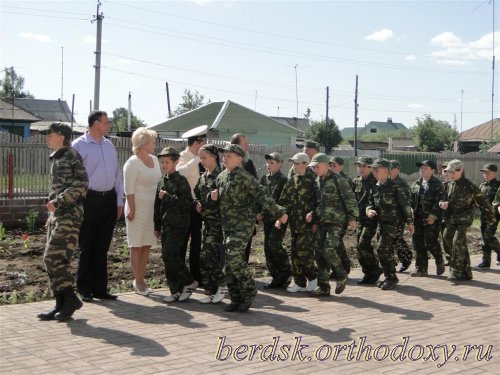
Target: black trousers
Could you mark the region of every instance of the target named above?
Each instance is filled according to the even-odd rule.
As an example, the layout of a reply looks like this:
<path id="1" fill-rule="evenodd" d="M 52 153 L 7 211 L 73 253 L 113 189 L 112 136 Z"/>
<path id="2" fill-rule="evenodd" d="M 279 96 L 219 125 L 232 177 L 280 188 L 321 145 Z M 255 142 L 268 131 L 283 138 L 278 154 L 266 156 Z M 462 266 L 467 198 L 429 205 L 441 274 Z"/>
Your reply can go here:
<path id="1" fill-rule="evenodd" d="M 81 293 L 103 293 L 107 292 L 107 283 L 108 279 L 107 268 L 107 255 L 112 238 L 117 216 L 117 199 L 116 192 L 113 190 L 104 195 L 89 191 L 84 202 L 84 218 L 80 229 L 79 238 L 79 245 L 80 249 L 77 276 L 77 290 Z"/>
<path id="2" fill-rule="evenodd" d="M 190 272 L 192 276 L 198 283 L 202 284 L 202 278 L 200 268 L 200 257 L 202 238 L 202 222 L 201 215 L 193 208 L 191 212 L 190 221 L 190 227 L 185 239 L 182 249 L 183 249 L 183 254 L 180 254 L 184 260 L 186 256 L 188 241 L 189 243 L 189 266 Z"/>

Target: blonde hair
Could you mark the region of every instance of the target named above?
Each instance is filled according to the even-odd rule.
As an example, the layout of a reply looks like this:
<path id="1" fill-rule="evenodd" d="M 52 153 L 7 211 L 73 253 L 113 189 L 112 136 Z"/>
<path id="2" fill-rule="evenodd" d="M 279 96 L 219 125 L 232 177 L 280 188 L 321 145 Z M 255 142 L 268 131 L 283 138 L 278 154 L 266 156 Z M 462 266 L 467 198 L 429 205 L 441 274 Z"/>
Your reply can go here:
<path id="1" fill-rule="evenodd" d="M 139 151 L 142 146 L 148 143 L 153 139 L 157 139 L 157 133 L 153 130 L 148 130 L 148 129 L 144 127 L 140 127 L 134 131 L 131 138 L 132 144 L 132 150 L 134 154 L 138 154 Z"/>

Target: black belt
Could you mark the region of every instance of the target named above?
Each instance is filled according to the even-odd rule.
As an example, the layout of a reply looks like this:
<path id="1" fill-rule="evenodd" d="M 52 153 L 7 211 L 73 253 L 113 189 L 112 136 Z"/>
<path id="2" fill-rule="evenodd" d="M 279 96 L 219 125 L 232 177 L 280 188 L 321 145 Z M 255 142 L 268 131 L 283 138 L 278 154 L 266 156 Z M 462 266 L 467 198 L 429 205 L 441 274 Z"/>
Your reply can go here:
<path id="1" fill-rule="evenodd" d="M 87 193 L 88 196 L 103 197 L 107 197 L 115 193 L 115 191 L 114 189 L 107 191 L 97 191 L 89 189 Z"/>

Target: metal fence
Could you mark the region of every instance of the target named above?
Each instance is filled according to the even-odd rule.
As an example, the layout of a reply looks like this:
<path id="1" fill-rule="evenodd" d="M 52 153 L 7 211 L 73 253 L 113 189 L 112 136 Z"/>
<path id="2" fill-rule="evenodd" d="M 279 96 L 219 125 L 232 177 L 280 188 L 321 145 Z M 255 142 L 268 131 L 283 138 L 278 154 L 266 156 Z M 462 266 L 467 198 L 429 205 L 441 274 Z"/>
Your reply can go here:
<path id="1" fill-rule="evenodd" d="M 49 159 L 50 151 L 46 145 L 44 136 L 34 136 L 24 140 L 18 136 L 2 134 L 0 138 L 0 198 L 6 198 L 9 194 L 9 180 L 12 184 L 11 192 L 15 198 L 22 198 L 46 196 L 48 191 Z M 500 155 L 494 154 L 467 154 L 463 155 L 449 152 L 440 154 L 432 153 L 398 152 L 390 153 L 374 150 L 370 151 L 359 151 L 357 155 L 369 155 L 374 158 L 381 157 L 399 160 L 402 166 L 401 176 L 410 183 L 414 181 L 419 177 L 415 162 L 428 159 L 436 161 L 439 166 L 444 161 L 459 159 L 464 162 L 467 177 L 477 184 L 482 183 L 482 176 L 481 167 L 486 163 L 495 163 L 500 165 Z M 287 173 L 291 165 L 287 160 L 300 150 L 294 145 L 279 145 L 275 146 L 259 145 L 250 145 L 250 155 L 256 167 L 259 177 L 267 172 L 264 154 L 276 151 L 280 152 L 285 160 L 282 172 Z M 127 159 L 132 155 L 130 138 L 110 138 L 116 148 L 120 165 L 123 166 Z M 353 150 L 339 150 L 332 153 L 345 159 L 345 172 L 354 178 L 358 174 L 354 163 L 356 159 Z M 179 150 L 187 148 L 187 141 L 179 141 L 158 139 L 155 152 L 159 152 L 163 147 L 171 146 Z M 12 179 L 8 179 L 9 159 L 13 174 Z M 210 141 L 216 145 L 223 146 L 226 142 L 220 141 Z"/>

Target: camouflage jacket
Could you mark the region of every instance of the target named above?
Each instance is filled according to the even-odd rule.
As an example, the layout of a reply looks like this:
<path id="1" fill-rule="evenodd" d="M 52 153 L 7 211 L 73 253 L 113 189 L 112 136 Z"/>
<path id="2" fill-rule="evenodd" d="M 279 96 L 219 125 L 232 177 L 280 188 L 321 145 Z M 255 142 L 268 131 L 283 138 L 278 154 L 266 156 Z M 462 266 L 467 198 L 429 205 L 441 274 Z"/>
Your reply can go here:
<path id="1" fill-rule="evenodd" d="M 83 201 L 87 193 L 88 187 L 88 176 L 81 157 L 77 151 L 69 147 L 64 147 L 50 154 L 51 165 L 50 174 L 50 184 L 49 201 L 53 201 L 56 206 L 55 216 L 69 213 L 82 215 L 83 211 Z"/>
<path id="2" fill-rule="evenodd" d="M 279 201 L 284 186 L 287 181 L 287 177 L 280 171 L 279 171 L 273 175 L 269 175 L 262 176 L 261 181 L 260 179 L 260 184 L 266 188 L 271 196 L 275 202 Z M 263 212 L 263 219 L 265 223 L 272 224 L 278 219 L 270 215 L 268 211 Z"/>
<path id="3" fill-rule="evenodd" d="M 220 208 L 222 227 L 224 231 L 238 231 L 239 228 L 252 228 L 255 224 L 255 204 L 262 206 L 263 210 L 267 210 L 275 217 L 280 217 L 286 212 L 285 208 L 277 205 L 273 200 L 266 188 L 262 187 L 252 175 L 247 172 L 240 166 L 239 166 L 230 171 L 226 169 L 219 174 L 216 179 L 216 184 L 219 194 Z"/>
<path id="4" fill-rule="evenodd" d="M 458 181 L 451 181 L 447 184 L 443 201 L 448 201 L 447 216 L 447 222 L 453 224 L 471 226 L 474 218 L 474 208 L 476 204 L 481 210 L 481 216 L 485 218 L 487 222 L 494 222 L 493 208 L 484 195 L 483 195 L 478 187 L 464 176 L 462 176 Z"/>
<path id="5" fill-rule="evenodd" d="M 494 209 L 497 214 L 498 212 L 498 208 L 500 205 L 500 189 L 498 189 L 496 193 L 495 197 L 492 203 Z"/>
<path id="6" fill-rule="evenodd" d="M 310 212 L 314 212 L 316 207 L 315 178 L 309 174 L 306 174 L 302 176 L 294 175 L 289 177 L 284 187 L 279 200 L 279 204 L 287 209 L 287 213 L 289 216 L 289 224 L 292 231 L 299 233 L 308 230 L 312 230 L 312 223 L 307 223 L 305 220 L 306 215 Z"/>
<path id="7" fill-rule="evenodd" d="M 397 226 L 398 223 L 403 222 L 409 224 L 413 223 L 413 219 L 410 204 L 403 189 L 392 180 L 389 177 L 384 183 L 380 184 L 377 183 L 372 189 L 369 199 L 369 203 L 365 211 L 374 210 L 378 213 L 374 220 L 378 221 L 379 225 L 386 225 Z M 402 213 L 400 218 L 398 212 Z"/>
<path id="8" fill-rule="evenodd" d="M 342 171 L 338 174 L 342 177 L 347 181 L 352 190 L 354 190 L 354 186 L 353 181 L 344 171 Z"/>
<path id="9" fill-rule="evenodd" d="M 154 221 L 155 231 L 160 231 L 160 229 L 166 226 L 182 227 L 189 225 L 190 216 L 193 205 L 191 190 L 188 180 L 177 171 L 168 176 L 166 175 L 161 178 L 158 184 L 155 198 L 154 211 Z M 159 198 L 160 189 L 166 192 L 162 199 Z"/>
<path id="10" fill-rule="evenodd" d="M 496 195 L 500 187 L 500 181 L 499 181 L 495 179 L 490 180 L 492 181 L 486 182 L 486 181 L 480 184 L 479 188 L 485 197 L 488 201 L 489 202 L 493 204 Z M 500 219 L 500 215 L 498 212 L 498 210 L 494 210 L 495 217 L 497 221 Z M 485 219 L 482 214 L 481 220 Z"/>
<path id="11" fill-rule="evenodd" d="M 373 187 L 377 181 L 371 172 L 367 179 L 363 179 L 361 175 L 353 180 L 353 190 L 357 201 L 359 212 L 359 221 L 363 224 L 372 222 L 373 221 L 366 216 L 366 208 L 369 202 L 370 192 Z"/>
<path id="12" fill-rule="evenodd" d="M 328 171 L 327 175 L 323 178 L 319 177 L 316 178 L 315 186 L 317 203 L 314 215 L 315 220 L 321 223 L 337 224 L 342 225 L 349 221 L 356 220 L 359 214 L 355 197 L 349 185 L 346 180 L 335 173 Z"/>
<path id="13" fill-rule="evenodd" d="M 412 186 L 411 191 L 411 206 L 412 206 L 415 219 L 425 221 L 431 214 L 439 221 L 442 217 L 442 211 L 439 207 L 439 202 L 444 198 L 444 187 L 441 181 L 433 175 L 429 180 L 425 188 L 424 187 L 422 178 L 418 179 Z"/>
<path id="14" fill-rule="evenodd" d="M 211 191 L 216 190 L 216 180 L 217 176 L 221 173 L 221 169 L 217 167 L 209 174 L 207 170 L 201 175 L 199 180 L 194 190 L 196 201 L 200 203 L 203 209 L 201 213 L 201 216 L 204 221 L 220 221 L 220 207 L 219 201 L 213 201 L 211 198 Z"/>

